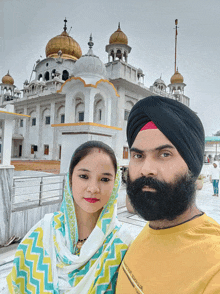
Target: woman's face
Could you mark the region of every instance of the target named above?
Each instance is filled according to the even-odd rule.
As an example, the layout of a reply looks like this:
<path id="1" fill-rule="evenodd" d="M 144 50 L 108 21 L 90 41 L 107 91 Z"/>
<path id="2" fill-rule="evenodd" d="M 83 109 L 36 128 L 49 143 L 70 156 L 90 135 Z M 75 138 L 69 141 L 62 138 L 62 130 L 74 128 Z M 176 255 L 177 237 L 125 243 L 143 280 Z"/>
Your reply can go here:
<path id="1" fill-rule="evenodd" d="M 94 213 L 102 209 L 109 199 L 114 186 L 115 176 L 115 172 L 113 164 L 110 156 L 105 153 L 101 150 L 96 147 L 93 151 L 84 158 L 74 167 L 72 175 L 72 192 L 76 207 L 76 208 L 80 208 L 84 211 L 88 213 Z"/>

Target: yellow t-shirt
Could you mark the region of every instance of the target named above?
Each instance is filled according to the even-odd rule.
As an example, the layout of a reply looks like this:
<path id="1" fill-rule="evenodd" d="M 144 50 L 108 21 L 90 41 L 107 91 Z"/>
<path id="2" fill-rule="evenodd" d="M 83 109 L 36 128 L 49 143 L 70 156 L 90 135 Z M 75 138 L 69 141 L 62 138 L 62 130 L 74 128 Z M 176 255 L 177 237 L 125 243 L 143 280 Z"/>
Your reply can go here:
<path id="1" fill-rule="evenodd" d="M 193 220 L 169 229 L 155 230 L 150 228 L 148 223 L 139 235 L 134 241 L 127 252 L 120 268 L 116 289 L 116 294 L 143 294 L 215 294 L 220 293 L 220 225 L 205 214 Z"/>

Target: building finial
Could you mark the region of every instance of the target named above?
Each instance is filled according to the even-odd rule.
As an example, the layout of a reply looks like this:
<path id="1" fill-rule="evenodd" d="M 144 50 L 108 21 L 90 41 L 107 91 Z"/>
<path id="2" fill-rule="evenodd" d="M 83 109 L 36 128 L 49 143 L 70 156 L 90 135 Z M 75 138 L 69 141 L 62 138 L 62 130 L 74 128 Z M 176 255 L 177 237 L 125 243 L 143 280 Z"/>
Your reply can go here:
<path id="1" fill-rule="evenodd" d="M 122 29 L 120 27 L 120 21 L 118 24 L 118 29 Z"/>
<path id="2" fill-rule="evenodd" d="M 92 48 L 94 44 L 92 38 L 92 34 L 91 32 L 88 44 L 90 49 L 92 49 Z"/>
<path id="3" fill-rule="evenodd" d="M 64 30 L 66 33 L 67 30 L 67 26 L 66 25 L 67 21 L 65 16 L 64 23 Z"/>

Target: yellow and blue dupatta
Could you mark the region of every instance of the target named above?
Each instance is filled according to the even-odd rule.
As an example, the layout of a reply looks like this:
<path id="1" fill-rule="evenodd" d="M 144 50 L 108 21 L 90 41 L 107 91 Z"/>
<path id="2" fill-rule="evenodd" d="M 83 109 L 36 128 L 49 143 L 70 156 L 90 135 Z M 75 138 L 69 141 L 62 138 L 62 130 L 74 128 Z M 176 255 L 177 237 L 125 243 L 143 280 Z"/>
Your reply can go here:
<path id="1" fill-rule="evenodd" d="M 78 234 L 77 223 L 72 193 L 69 183 L 69 178 L 67 175 L 67 183 L 65 187 L 64 196 L 60 211 L 53 214 L 48 214 L 36 225 L 27 234 L 19 245 L 15 257 L 12 270 L 7 278 L 8 286 L 10 293 L 37 293 L 35 294 L 51 293 L 55 294 L 62 293 L 98 294 L 107 293 L 115 293 L 115 286 L 119 267 L 129 245 L 131 241 L 131 237 L 120 225 L 117 219 L 117 200 L 120 183 L 120 173 L 118 169 L 113 190 L 108 203 L 104 206 L 97 222 L 96 226 L 84 244 L 79 252 L 77 252 L 76 244 L 78 239 Z"/>

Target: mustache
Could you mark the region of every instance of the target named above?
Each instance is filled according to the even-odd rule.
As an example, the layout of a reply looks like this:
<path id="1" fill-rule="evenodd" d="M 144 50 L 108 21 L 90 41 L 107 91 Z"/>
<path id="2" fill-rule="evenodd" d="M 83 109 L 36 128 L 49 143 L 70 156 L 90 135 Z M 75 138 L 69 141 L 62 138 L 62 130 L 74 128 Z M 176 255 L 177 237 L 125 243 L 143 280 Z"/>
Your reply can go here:
<path id="1" fill-rule="evenodd" d="M 155 191 L 160 191 L 166 188 L 167 187 L 167 183 L 163 181 L 160 181 L 154 178 L 150 177 L 142 176 L 142 177 L 135 179 L 137 180 L 132 181 L 132 183 L 135 188 L 138 187 L 139 189 L 143 189 L 145 186 L 149 186 L 147 187 L 157 190 Z M 131 182 L 130 178 L 128 177 L 127 181 Z"/>

